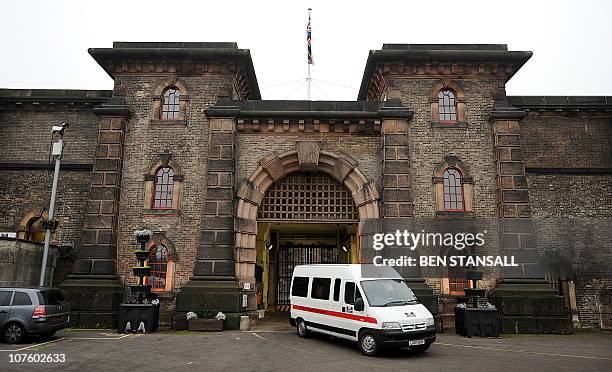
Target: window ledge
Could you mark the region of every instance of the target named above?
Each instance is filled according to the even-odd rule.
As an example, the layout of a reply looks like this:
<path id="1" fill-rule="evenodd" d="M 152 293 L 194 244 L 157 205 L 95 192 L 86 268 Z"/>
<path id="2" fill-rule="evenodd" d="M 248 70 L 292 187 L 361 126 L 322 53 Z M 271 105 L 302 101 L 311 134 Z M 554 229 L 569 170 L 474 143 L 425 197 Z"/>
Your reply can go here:
<path id="1" fill-rule="evenodd" d="M 434 128 L 439 128 L 460 129 L 464 129 L 468 127 L 467 123 L 465 122 L 455 122 L 451 123 L 443 122 L 431 122 L 431 127 Z"/>
<path id="2" fill-rule="evenodd" d="M 436 219 L 471 219 L 475 218 L 475 214 L 474 212 L 466 211 L 436 211 L 435 215 Z"/>
<path id="3" fill-rule="evenodd" d="M 167 120 L 155 119 L 151 119 L 150 122 L 151 125 L 160 126 L 187 126 L 187 120 Z"/>
<path id="4" fill-rule="evenodd" d="M 180 210 L 176 209 L 145 209 L 143 215 L 143 217 L 178 217 L 180 214 Z"/>

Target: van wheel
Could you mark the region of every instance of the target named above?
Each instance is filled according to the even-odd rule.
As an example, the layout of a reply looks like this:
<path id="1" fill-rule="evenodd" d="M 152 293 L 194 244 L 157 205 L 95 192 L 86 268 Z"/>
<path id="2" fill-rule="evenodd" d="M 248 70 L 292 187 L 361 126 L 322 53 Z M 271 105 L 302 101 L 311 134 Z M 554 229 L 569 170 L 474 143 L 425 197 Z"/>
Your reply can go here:
<path id="1" fill-rule="evenodd" d="M 25 328 L 18 323 L 9 323 L 4 330 L 4 337 L 5 341 L 9 344 L 14 344 L 18 343 L 24 339 L 25 335 Z"/>
<path id="2" fill-rule="evenodd" d="M 420 353 L 426 352 L 429 348 L 431 344 L 424 344 L 426 345 L 412 346 L 409 349 L 415 352 Z"/>
<path id="3" fill-rule="evenodd" d="M 298 318 L 296 322 L 296 325 L 298 336 L 304 338 L 308 338 L 310 334 L 303 319 L 299 318 Z"/>
<path id="4" fill-rule="evenodd" d="M 359 347 L 362 353 L 367 356 L 375 356 L 379 351 L 379 347 L 377 343 L 376 339 L 372 333 L 367 331 L 361 333 L 358 340 Z"/>

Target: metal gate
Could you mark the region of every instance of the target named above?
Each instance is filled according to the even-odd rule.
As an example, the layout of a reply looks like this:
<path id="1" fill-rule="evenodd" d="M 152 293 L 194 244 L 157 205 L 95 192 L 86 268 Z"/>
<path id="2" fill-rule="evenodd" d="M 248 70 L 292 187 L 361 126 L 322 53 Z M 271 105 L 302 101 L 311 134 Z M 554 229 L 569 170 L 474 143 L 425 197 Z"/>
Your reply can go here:
<path id="1" fill-rule="evenodd" d="M 297 245 L 287 244 L 281 246 L 278 252 L 278 257 L 277 262 L 278 268 L 277 305 L 290 305 L 290 288 L 293 271 L 295 266 L 309 264 L 321 264 L 325 263 L 334 264 L 339 263 L 338 247 L 331 245 L 320 244 L 316 245 Z"/>

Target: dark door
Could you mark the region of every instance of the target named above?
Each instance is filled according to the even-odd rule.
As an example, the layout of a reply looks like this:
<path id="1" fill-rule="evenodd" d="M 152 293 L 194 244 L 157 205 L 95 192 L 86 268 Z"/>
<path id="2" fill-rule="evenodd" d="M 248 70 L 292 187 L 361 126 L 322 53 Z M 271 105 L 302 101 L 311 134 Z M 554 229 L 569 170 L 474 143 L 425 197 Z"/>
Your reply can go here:
<path id="1" fill-rule="evenodd" d="M 337 247 L 332 245 L 301 245 L 285 244 L 280 247 L 277 260 L 278 285 L 277 290 L 277 305 L 290 305 L 290 290 L 291 280 L 294 268 L 298 265 L 317 264 L 336 264 L 345 262 L 339 262 L 341 260 Z"/>

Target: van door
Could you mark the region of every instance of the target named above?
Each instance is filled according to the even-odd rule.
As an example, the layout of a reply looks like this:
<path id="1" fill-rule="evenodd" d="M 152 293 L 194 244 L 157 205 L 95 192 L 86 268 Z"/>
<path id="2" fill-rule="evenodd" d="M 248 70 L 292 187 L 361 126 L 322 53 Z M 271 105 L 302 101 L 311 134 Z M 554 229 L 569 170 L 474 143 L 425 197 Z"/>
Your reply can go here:
<path id="1" fill-rule="evenodd" d="M 361 293 L 357 284 L 353 281 L 345 281 L 343 286 L 342 305 L 341 311 L 345 315 L 342 319 L 342 328 L 344 328 L 349 336 L 356 339 L 359 330 L 362 326 L 363 322 L 360 320 L 365 317 L 366 311 L 356 311 L 354 308 L 355 300 L 362 297 Z"/>

